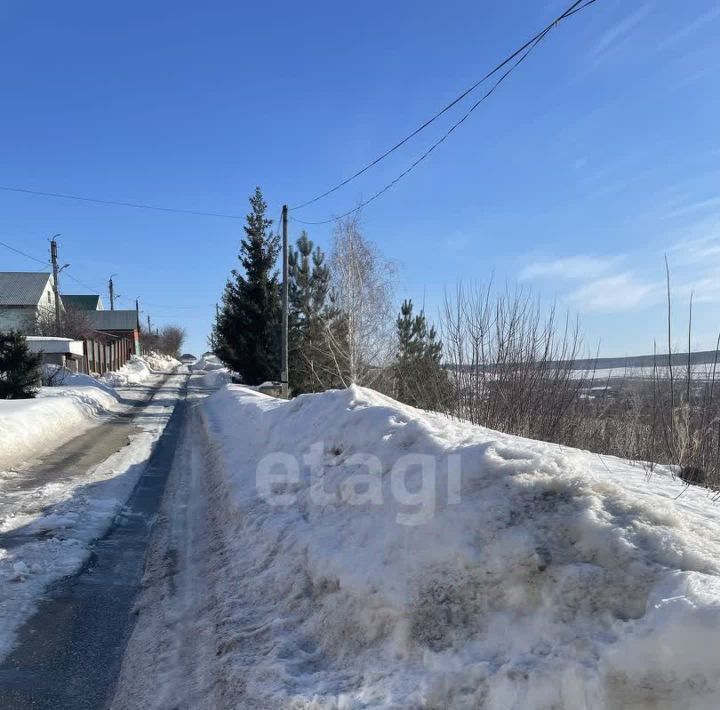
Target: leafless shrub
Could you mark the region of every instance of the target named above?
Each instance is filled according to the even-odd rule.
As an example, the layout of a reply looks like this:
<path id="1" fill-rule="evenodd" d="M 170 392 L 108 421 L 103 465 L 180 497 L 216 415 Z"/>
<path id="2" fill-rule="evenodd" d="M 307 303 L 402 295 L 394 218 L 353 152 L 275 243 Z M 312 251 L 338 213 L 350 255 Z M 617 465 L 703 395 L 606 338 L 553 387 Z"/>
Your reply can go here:
<path id="1" fill-rule="evenodd" d="M 41 381 L 43 386 L 48 387 L 54 387 L 61 386 L 65 384 L 70 371 L 67 368 L 57 365 L 50 364 L 42 366 L 41 373 Z"/>
<path id="2" fill-rule="evenodd" d="M 687 338 L 688 349 L 686 365 L 676 369 L 672 346 L 670 272 L 666 261 L 667 291 L 667 333 L 668 351 L 666 368 L 653 367 L 653 382 L 652 407 L 648 419 L 649 435 L 654 444 L 653 456 L 649 459 L 648 470 L 652 471 L 654 462 L 672 464 L 680 477 L 687 483 L 704 485 L 720 491 L 720 389 L 718 385 L 718 351 L 720 347 L 720 334 L 717 338 L 713 363 L 703 371 L 698 367 L 694 368 L 691 359 L 693 300 L 691 295 L 689 307 Z"/>
<path id="3" fill-rule="evenodd" d="M 182 327 L 175 325 L 168 325 L 155 332 L 149 331 L 142 331 L 140 335 L 140 341 L 143 352 L 156 352 L 174 357 L 179 357 L 181 349 L 186 337 L 186 332 Z"/>
<path id="4" fill-rule="evenodd" d="M 580 353 L 581 341 L 578 324 L 567 317 L 561 322 L 554 307 L 544 312 L 530 293 L 521 289 L 496 293 L 491 284 L 483 287 L 458 286 L 454 297 L 446 297 L 441 327 L 442 338 L 454 388 L 453 413 L 462 418 L 491 428 L 534 438 L 561 442 L 573 438 L 570 434 L 571 412 L 574 417 L 581 404 L 580 396 L 584 379 L 572 370 Z"/>

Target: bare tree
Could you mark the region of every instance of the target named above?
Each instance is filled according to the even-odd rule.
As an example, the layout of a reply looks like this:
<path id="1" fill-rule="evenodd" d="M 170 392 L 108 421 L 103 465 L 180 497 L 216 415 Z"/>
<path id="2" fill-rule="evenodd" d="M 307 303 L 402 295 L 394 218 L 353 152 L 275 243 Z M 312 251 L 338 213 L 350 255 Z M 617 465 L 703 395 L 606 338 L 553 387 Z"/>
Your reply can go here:
<path id="1" fill-rule="evenodd" d="M 343 384 L 377 385 L 392 358 L 394 327 L 393 300 L 396 271 L 394 264 L 382 256 L 376 246 L 366 239 L 361 233 L 359 217 L 357 213 L 338 222 L 334 231 L 330 264 L 333 310 L 333 318 L 326 320 L 325 336 L 329 359 Z"/>
<path id="2" fill-rule="evenodd" d="M 61 312 L 60 329 L 57 328 L 54 310 L 43 308 L 39 310 L 35 316 L 31 317 L 29 321 L 25 326 L 25 330 L 31 334 L 41 336 L 70 338 L 76 340 L 82 340 L 94 337 L 95 329 L 87 311 L 82 310 L 71 307 L 65 307 Z"/>
<path id="3" fill-rule="evenodd" d="M 183 342 L 185 341 L 186 333 L 182 327 L 175 325 L 167 325 L 162 328 L 159 335 L 158 345 L 157 349 L 162 353 L 174 357 L 179 357 Z"/>

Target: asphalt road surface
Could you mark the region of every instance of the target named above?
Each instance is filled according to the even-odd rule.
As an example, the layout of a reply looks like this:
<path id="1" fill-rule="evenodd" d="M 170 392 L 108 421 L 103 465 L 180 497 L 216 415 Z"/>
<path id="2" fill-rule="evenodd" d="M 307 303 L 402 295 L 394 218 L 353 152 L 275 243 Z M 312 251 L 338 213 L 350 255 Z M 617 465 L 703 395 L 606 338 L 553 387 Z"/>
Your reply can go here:
<path id="1" fill-rule="evenodd" d="M 0 709 L 5 710 L 96 710 L 105 706 L 114 687 L 125 648 L 132 629 L 132 604 L 140 588 L 147 542 L 175 455 L 179 434 L 186 416 L 186 385 L 136 487 L 121 514 L 117 516 L 107 534 L 94 545 L 90 559 L 78 573 L 55 584 L 48 589 L 36 612 L 21 629 L 15 649 L 0 665 Z M 27 474 L 18 484 L 31 486 L 36 475 L 45 479 L 55 471 L 70 472 L 84 470 L 126 443 L 133 426 L 131 417 L 99 426 L 67 444 Z"/>

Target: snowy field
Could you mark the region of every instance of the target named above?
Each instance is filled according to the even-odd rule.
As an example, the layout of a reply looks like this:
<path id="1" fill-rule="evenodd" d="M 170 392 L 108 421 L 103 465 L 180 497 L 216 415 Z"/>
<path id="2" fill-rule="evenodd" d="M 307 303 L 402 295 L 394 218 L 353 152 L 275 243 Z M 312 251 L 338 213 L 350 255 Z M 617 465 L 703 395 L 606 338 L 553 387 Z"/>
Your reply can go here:
<path id="1" fill-rule="evenodd" d="M 0 401 L 0 583 L 0 657 L 8 651 L 15 631 L 32 613 L 35 601 L 50 583 L 79 569 L 90 553 L 90 543 L 104 533 L 129 496 L 170 416 L 183 387 L 184 377 L 167 374 L 178 365 L 166 362 L 164 370 L 151 371 L 144 359 L 141 364 L 147 371 L 143 386 L 129 385 L 115 388 L 85 375 L 68 375 L 63 386 L 43 388 L 38 397 L 30 400 Z M 104 459 L 84 468 L 82 449 L 74 453 L 77 460 L 52 460 L 45 471 L 44 459 L 64 444 L 72 445 L 75 438 L 98 432 L 93 440 L 102 452 L 103 439 L 109 438 L 114 422 L 123 424 L 117 446 L 112 446 Z M 158 386 L 158 391 L 150 404 L 142 404 Z M 131 419 L 117 419 L 117 413 L 133 414 Z"/>
<path id="2" fill-rule="evenodd" d="M 184 441 L 187 449 L 171 490 L 188 518 L 182 525 L 170 519 L 148 571 L 148 593 L 138 605 L 139 620 L 114 708 L 172 708 L 187 701 L 192 708 L 486 708 L 495 710 L 569 708 L 708 709 L 720 707 L 720 510 L 700 488 L 687 490 L 665 473 L 647 480 L 644 471 L 611 458 L 501 434 L 406 407 L 371 391 L 357 388 L 281 401 L 232 384 L 204 400 Z M 174 549 L 172 573 L 167 570 L 168 549 Z"/>

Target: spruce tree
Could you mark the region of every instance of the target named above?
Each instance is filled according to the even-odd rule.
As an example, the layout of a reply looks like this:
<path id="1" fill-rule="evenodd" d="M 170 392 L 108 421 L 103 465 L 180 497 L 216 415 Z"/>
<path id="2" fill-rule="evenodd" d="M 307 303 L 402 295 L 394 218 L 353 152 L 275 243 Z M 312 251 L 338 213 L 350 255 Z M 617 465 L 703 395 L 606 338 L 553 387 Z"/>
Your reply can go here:
<path id="1" fill-rule="evenodd" d="M 31 398 L 36 395 L 40 382 L 40 369 L 41 355 L 32 353 L 28 348 L 26 339 L 18 330 L 8 332 L 0 332 L 0 399 L 20 399 Z"/>
<path id="2" fill-rule="evenodd" d="M 259 187 L 250 198 L 251 210 L 246 219 L 245 237 L 241 242 L 239 257 L 242 270 L 233 270 L 223 296 L 223 306 L 215 324 L 214 334 L 215 352 L 224 363 L 239 374 L 245 383 L 253 385 L 279 378 L 281 301 L 278 275 L 275 266 L 280 247 L 278 236 L 271 231 L 272 221 L 266 218 L 267 207 Z"/>

